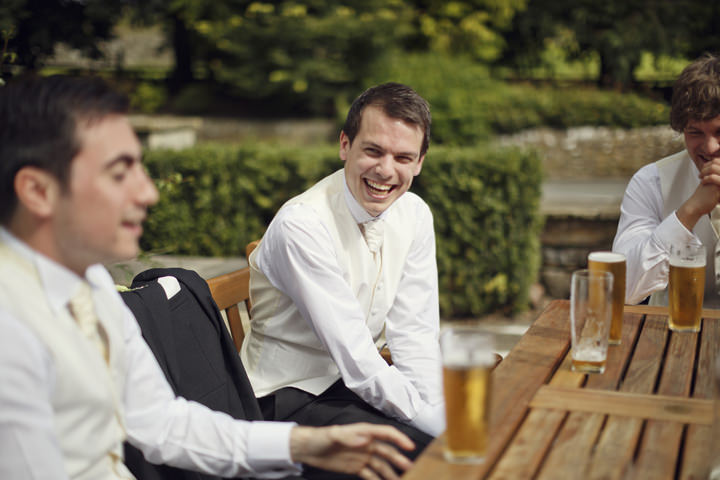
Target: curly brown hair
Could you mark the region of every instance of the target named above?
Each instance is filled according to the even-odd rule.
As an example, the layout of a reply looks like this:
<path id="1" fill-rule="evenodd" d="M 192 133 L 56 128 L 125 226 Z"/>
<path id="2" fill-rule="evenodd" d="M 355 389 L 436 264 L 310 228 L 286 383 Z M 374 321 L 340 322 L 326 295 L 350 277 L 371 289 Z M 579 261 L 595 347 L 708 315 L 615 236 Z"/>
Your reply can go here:
<path id="1" fill-rule="evenodd" d="M 670 124 L 673 129 L 679 132 L 684 131 L 689 121 L 707 121 L 720 115 L 720 56 L 706 53 L 687 66 L 681 73 L 674 83 L 671 103 Z"/>

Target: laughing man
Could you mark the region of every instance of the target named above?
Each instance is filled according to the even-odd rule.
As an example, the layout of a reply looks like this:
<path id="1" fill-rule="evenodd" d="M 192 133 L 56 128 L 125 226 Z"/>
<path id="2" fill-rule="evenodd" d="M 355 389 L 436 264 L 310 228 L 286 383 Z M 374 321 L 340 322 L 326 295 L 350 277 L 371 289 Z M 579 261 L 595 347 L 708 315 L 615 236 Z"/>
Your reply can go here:
<path id="1" fill-rule="evenodd" d="M 368 89 L 353 102 L 340 136 L 340 157 L 345 166 L 286 203 L 278 212 L 255 251 L 250 255 L 252 310 L 251 330 L 242 347 L 242 358 L 266 418 L 290 420 L 306 425 L 344 424 L 360 420 L 394 425 L 409 435 L 418 446 L 416 454 L 445 428 L 440 377 L 438 335 L 439 324 L 437 275 L 433 221 L 429 207 L 416 195 L 407 191 L 420 171 L 428 148 L 431 119 L 427 102 L 407 86 L 390 83 Z M 394 364 L 390 367 L 377 351 L 384 333 Z"/>
<path id="2" fill-rule="evenodd" d="M 719 245 L 720 222 L 714 222 L 720 215 L 720 57 L 706 54 L 686 67 L 673 85 L 670 120 L 672 129 L 683 133 L 686 148 L 680 152 L 643 167 L 632 178 L 626 190 L 621 207 L 621 215 L 613 249 L 627 256 L 626 302 L 638 303 L 651 294 L 650 304 L 667 304 L 667 292 L 670 246 L 687 243 L 704 244 L 707 254 L 704 306 L 720 308 L 720 267 Z"/>

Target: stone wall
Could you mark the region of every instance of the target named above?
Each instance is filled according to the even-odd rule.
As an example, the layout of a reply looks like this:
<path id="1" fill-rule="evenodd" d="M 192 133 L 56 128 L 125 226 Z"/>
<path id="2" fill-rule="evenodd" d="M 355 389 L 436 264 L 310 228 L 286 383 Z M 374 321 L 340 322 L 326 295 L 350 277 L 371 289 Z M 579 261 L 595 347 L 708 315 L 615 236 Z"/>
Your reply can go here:
<path id="1" fill-rule="evenodd" d="M 498 141 L 501 145 L 517 145 L 533 147 L 542 153 L 545 179 L 575 179 L 616 178 L 629 179 L 635 171 L 646 164 L 683 149 L 682 135 L 674 131 L 668 126 L 634 128 L 630 130 L 601 127 L 583 127 L 560 130 L 545 128 L 528 130 L 514 135 L 501 136 Z"/>

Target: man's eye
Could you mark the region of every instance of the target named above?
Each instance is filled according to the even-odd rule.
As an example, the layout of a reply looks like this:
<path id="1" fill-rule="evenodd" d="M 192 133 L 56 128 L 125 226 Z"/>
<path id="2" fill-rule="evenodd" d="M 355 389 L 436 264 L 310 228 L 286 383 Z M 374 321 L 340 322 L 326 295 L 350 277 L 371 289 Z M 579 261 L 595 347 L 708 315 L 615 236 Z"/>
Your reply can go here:
<path id="1" fill-rule="evenodd" d="M 127 176 L 128 170 L 127 166 L 123 165 L 119 165 L 110 171 L 110 175 L 113 180 L 117 182 L 122 182 Z"/>
<path id="2" fill-rule="evenodd" d="M 370 148 L 369 148 L 365 150 L 366 154 L 370 155 L 371 156 L 378 156 L 380 155 L 380 151 L 376 149 Z"/>

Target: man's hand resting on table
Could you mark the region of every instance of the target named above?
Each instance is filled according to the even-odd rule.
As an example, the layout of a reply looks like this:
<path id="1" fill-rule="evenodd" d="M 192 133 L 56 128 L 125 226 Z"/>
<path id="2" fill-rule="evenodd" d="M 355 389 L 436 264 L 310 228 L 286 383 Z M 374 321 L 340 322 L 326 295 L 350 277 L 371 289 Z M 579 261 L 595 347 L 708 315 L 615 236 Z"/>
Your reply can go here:
<path id="1" fill-rule="evenodd" d="M 350 425 L 338 425 L 318 428 L 297 426 L 292 429 L 290 439 L 290 451 L 293 461 L 302 463 L 326 470 L 357 475 L 364 479 L 399 479 L 393 465 L 401 471 L 407 470 L 413 463 L 396 449 L 395 445 L 406 450 L 413 450 L 414 443 L 404 434 L 390 426 L 365 423 L 357 423 Z"/>

